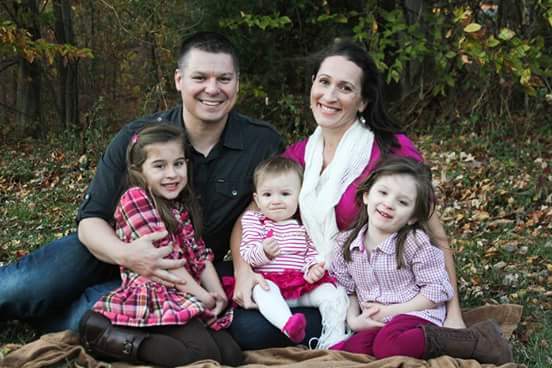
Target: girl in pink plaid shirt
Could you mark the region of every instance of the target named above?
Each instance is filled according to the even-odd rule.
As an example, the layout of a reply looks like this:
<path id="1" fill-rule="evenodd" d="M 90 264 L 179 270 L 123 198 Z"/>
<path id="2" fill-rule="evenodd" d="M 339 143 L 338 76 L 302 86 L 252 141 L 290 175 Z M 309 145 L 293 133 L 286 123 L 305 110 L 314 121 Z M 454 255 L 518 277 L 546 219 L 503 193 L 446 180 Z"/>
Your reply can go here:
<path id="1" fill-rule="evenodd" d="M 427 222 L 434 208 L 434 192 L 429 168 L 423 164 L 409 158 L 391 157 L 381 163 L 357 190 L 357 202 L 364 207 L 351 230 L 338 238 L 338 248 L 331 266 L 331 272 L 350 295 L 350 305 L 347 315 L 347 323 L 356 334 L 344 341 L 333 346 L 332 349 L 367 354 L 380 358 L 398 355 L 420 358 L 433 357 L 426 344 L 431 345 L 436 341 L 428 341 L 426 335 L 431 333 L 435 326 L 441 327 L 446 316 L 445 302 L 453 297 L 453 289 L 448 278 L 442 251 L 431 244 L 427 231 Z M 465 341 L 456 348 L 465 350 L 455 354 L 460 357 L 482 358 L 472 341 Z M 497 335 L 497 346 L 490 347 L 512 353 L 506 340 Z"/>
<path id="2" fill-rule="evenodd" d="M 213 254 L 205 245 L 198 232 L 200 226 L 196 200 L 190 188 L 185 153 L 186 149 L 183 131 L 175 126 L 157 123 L 141 130 L 132 136 L 127 152 L 127 163 L 130 188 L 121 197 L 114 214 L 116 233 L 123 242 L 129 243 L 138 238 L 149 237 L 157 247 L 167 247 L 169 259 L 181 259 L 185 261 L 183 267 L 171 271 L 182 279 L 182 284 L 168 285 L 149 279 L 121 266 L 121 286 L 98 301 L 90 312 L 83 317 L 80 328 L 81 340 L 86 348 L 101 357 L 153 365 L 170 366 L 184 365 L 202 359 L 212 359 L 232 366 L 241 363 L 242 355 L 239 346 L 224 329 L 230 325 L 232 318 L 231 310 L 225 312 L 228 302 L 212 262 Z"/>

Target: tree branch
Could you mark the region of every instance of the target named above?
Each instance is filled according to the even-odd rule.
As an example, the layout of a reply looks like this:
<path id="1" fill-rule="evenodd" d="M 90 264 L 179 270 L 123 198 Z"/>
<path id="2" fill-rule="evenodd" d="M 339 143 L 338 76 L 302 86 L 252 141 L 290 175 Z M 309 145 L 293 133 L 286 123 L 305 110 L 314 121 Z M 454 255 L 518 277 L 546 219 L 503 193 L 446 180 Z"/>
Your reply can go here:
<path id="1" fill-rule="evenodd" d="M 18 62 L 18 60 L 16 59 L 12 59 L 10 60 L 6 60 L 1 62 L 0 65 L 0 73 L 12 66 L 17 64 Z"/>

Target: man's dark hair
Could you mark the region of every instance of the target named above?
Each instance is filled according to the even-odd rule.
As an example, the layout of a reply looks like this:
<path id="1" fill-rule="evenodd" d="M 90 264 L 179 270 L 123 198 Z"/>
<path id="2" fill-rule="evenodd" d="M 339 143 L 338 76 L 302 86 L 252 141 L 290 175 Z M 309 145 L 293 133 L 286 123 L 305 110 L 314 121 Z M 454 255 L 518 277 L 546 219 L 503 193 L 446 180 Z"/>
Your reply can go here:
<path id="1" fill-rule="evenodd" d="M 229 39 L 219 33 L 213 32 L 198 32 L 183 40 L 180 46 L 177 60 L 178 66 L 181 70 L 183 67 L 184 59 L 192 49 L 197 49 L 205 52 L 214 53 L 222 53 L 229 54 L 232 58 L 236 73 L 239 75 L 239 61 L 236 49 Z"/>

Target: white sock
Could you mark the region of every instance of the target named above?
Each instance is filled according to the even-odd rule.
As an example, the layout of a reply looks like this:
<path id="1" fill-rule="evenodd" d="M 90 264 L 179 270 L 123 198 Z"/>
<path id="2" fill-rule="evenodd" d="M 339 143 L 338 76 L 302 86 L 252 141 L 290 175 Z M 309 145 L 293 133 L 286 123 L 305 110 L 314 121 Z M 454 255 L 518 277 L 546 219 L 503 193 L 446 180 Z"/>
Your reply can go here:
<path id="1" fill-rule="evenodd" d="M 285 324 L 291 316 L 291 311 L 286 301 L 283 297 L 278 286 L 273 282 L 269 280 L 266 280 L 271 290 L 267 291 L 258 285 L 253 288 L 253 297 L 258 307 L 260 312 L 269 322 L 280 330 L 282 330 Z"/>

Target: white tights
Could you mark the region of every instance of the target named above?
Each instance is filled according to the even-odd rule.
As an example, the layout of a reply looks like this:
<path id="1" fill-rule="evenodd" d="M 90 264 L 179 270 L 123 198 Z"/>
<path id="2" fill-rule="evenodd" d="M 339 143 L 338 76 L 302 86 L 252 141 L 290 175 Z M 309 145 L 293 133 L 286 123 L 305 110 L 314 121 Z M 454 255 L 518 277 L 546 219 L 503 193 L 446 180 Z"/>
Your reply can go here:
<path id="1" fill-rule="evenodd" d="M 258 306 L 260 313 L 272 324 L 281 330 L 291 316 L 290 307 L 318 307 L 322 316 L 323 332 L 323 337 L 331 332 L 332 337 L 327 337 L 332 340 L 338 340 L 346 337 L 345 328 L 346 313 L 348 305 L 347 298 L 342 289 L 339 289 L 330 283 L 324 283 L 318 286 L 313 290 L 304 294 L 297 299 L 285 300 L 282 295 L 279 287 L 272 281 L 266 280 L 270 289 L 267 291 L 258 285 L 253 288 L 253 297 Z"/>

